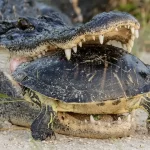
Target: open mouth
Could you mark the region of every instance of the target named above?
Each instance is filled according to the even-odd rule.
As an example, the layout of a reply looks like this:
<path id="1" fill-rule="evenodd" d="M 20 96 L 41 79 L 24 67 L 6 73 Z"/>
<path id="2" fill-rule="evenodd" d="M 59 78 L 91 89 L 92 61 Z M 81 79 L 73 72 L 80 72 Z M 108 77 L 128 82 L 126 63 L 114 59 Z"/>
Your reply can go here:
<path id="1" fill-rule="evenodd" d="M 57 117 L 58 115 L 58 119 L 55 124 L 54 128 L 55 132 L 67 135 L 77 136 L 81 137 L 92 138 L 103 138 L 101 139 L 110 138 L 116 138 L 129 136 L 134 131 L 136 127 L 135 122 L 135 116 L 133 113 L 131 114 L 128 113 L 120 115 L 87 115 L 71 113 L 66 113 L 58 112 Z"/>
<path id="2" fill-rule="evenodd" d="M 45 68 L 50 64 L 46 60 L 42 65 L 42 58 L 45 57 L 50 56 L 51 62 L 60 62 L 57 69 L 57 64 L 50 65 L 50 68 L 54 67 L 51 72 L 47 72 L 49 75 L 49 81 L 38 81 L 32 77 L 32 82 L 25 80 L 28 78 L 20 79 L 24 86 L 27 83 L 31 89 L 36 84 L 35 92 L 40 89 L 47 97 L 54 97 L 55 100 L 62 100 L 67 103 L 63 111 L 57 110 L 58 119 L 54 127 L 56 132 L 66 134 L 84 137 L 104 138 L 113 137 L 120 137 L 129 135 L 134 126 L 134 116 L 129 114 L 125 115 L 117 115 L 130 111 L 128 110 L 124 110 L 124 103 L 126 106 L 126 95 L 124 95 L 124 91 L 119 83 L 121 82 L 115 75 L 112 77 L 111 70 L 106 76 L 106 71 L 109 64 L 117 73 L 119 67 L 114 63 L 120 63 L 123 61 L 117 62 L 125 53 L 131 52 L 135 38 L 139 37 L 139 31 L 140 26 L 137 20 L 131 16 L 125 13 L 120 14 L 116 13 L 110 13 L 110 18 L 105 13 L 95 17 L 89 22 L 81 26 L 71 30 L 68 28 L 59 32 L 58 36 L 42 43 L 40 43 L 31 47 L 22 51 L 22 49 L 14 53 L 18 55 L 18 58 L 12 59 L 11 64 L 12 72 L 22 63 L 28 61 L 34 62 L 40 65 L 44 68 L 45 62 L 47 62 Z M 91 102 L 99 99 L 102 103 L 92 105 Z M 82 107 L 81 103 L 85 103 L 87 107 L 87 111 Z M 112 86 L 115 86 L 115 90 L 118 90 L 117 95 L 114 91 Z M 101 93 L 99 89 L 105 90 L 105 94 Z M 124 71 L 124 76 L 128 76 L 128 72 Z M 71 111 L 66 111 L 67 107 L 71 107 Z M 42 74 L 42 68 L 40 68 L 38 72 Z M 81 91 L 87 91 L 85 94 L 79 93 Z M 75 108 L 72 107 L 81 107 L 74 112 Z M 121 102 L 119 100 L 121 97 L 125 97 Z M 44 84 L 42 86 L 42 82 L 45 82 L 48 86 Z M 110 100 L 107 108 L 107 100 Z M 89 60 L 90 64 L 86 64 Z M 120 75 L 122 78 L 122 70 Z M 71 106 L 67 106 L 69 102 Z M 46 88 L 49 91 L 46 93 Z M 82 110 L 81 113 L 77 110 Z M 108 82 L 104 83 L 106 79 Z M 41 85 L 38 87 L 39 82 Z M 68 92 L 74 92 L 74 94 Z M 111 108 L 109 113 L 109 107 Z M 105 112 L 102 112 L 103 108 Z M 75 67 L 80 65 L 80 67 Z"/>
<path id="3" fill-rule="evenodd" d="M 24 20 L 20 23 L 18 28 L 20 28 L 19 34 L 17 36 L 12 34 L 11 37 L 13 40 L 9 43 L 7 41 L 8 47 L 6 44 L 5 46 L 11 52 L 15 55 L 15 59 L 11 59 L 16 61 L 16 55 L 18 55 L 17 62 L 15 62 L 15 66 L 19 65 L 19 62 L 22 62 L 22 58 L 23 58 L 29 61 L 34 60 L 40 58 L 44 56 L 50 55 L 58 50 L 64 50 L 67 59 L 70 60 L 72 53 L 77 53 L 78 49 L 82 50 L 82 47 L 88 47 L 88 45 L 110 45 L 121 48 L 129 52 L 132 50 L 134 43 L 135 38 L 139 38 L 139 31 L 140 25 L 136 19 L 130 15 L 126 13 L 109 12 L 111 13 L 103 13 L 94 17 L 91 21 L 79 27 L 60 27 L 55 31 L 55 27 L 54 30 L 54 34 L 59 34 L 55 37 L 52 33 L 50 40 L 47 34 L 44 40 L 42 39 L 40 40 L 42 32 L 38 29 L 41 27 L 36 27 L 35 21 L 32 23 L 31 20 L 26 20 L 26 24 L 31 23 L 34 29 L 30 34 L 28 27 L 25 31 L 20 27 L 24 25 Z M 12 42 L 20 45 L 11 46 Z M 29 38 L 27 41 L 25 35 L 28 34 Z M 36 34 L 38 38 L 39 33 L 39 39 L 35 38 Z M 17 67 L 13 67 L 13 71 L 14 69 Z M 11 66 L 14 62 L 13 60 Z M 50 32 L 53 32 L 51 29 Z"/>
<path id="4" fill-rule="evenodd" d="M 58 50 L 64 50 L 66 57 L 69 61 L 71 58 L 71 54 L 73 53 L 77 53 L 78 49 L 82 50 L 82 47 L 87 47 L 88 50 L 88 45 L 95 45 L 95 47 L 99 45 L 111 45 L 115 47 L 121 48 L 130 53 L 133 47 L 135 38 L 138 38 L 139 36 L 139 32 L 138 30 L 139 28 L 140 27 L 135 24 L 125 23 L 127 24 L 121 25 L 116 25 L 110 29 L 102 33 L 102 34 L 98 32 L 91 33 L 89 34 L 87 33 L 83 35 L 79 36 L 74 39 L 73 39 L 66 43 L 57 43 L 57 48 L 55 47 L 51 47 L 49 46 L 45 47 L 45 45 L 39 46 L 34 52 L 30 53 L 25 53 L 25 56 L 27 57 L 23 57 L 22 55 L 18 57 L 15 56 L 15 59 L 12 59 L 11 66 L 12 69 L 10 70 L 15 70 L 15 69 L 19 64 L 23 62 L 35 60 L 39 58 L 47 56 L 52 54 Z M 42 48 L 43 46 L 44 48 L 44 49 Z"/>
<path id="5" fill-rule="evenodd" d="M 71 55 L 72 51 L 75 53 L 77 53 L 78 47 L 83 47 L 86 45 L 87 47 L 89 43 L 90 44 L 95 45 L 95 46 L 99 44 L 104 45 L 112 45 L 112 46 L 121 48 L 129 52 L 131 52 L 131 51 L 133 47 L 135 38 L 138 38 L 139 36 L 139 30 L 138 32 L 139 26 L 130 24 L 131 23 L 127 23 L 123 25 L 117 25 L 106 31 L 101 33 L 102 32 L 98 32 L 98 31 L 91 34 L 86 33 L 85 35 L 82 35 L 71 41 L 69 42 L 71 43 L 67 43 L 67 46 L 71 48 L 67 48 L 64 50 L 66 55 L 66 57 L 69 61 L 71 59 Z M 39 56 L 41 56 L 40 54 Z M 75 45 L 77 46 L 74 46 Z"/>

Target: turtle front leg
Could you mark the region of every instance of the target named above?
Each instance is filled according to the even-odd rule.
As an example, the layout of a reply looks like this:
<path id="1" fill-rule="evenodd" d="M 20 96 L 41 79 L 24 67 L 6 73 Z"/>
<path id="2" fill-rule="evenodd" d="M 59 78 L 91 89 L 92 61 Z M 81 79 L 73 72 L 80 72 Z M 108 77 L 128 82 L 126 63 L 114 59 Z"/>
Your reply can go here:
<path id="1" fill-rule="evenodd" d="M 52 138 L 50 137 L 55 136 L 53 129 L 53 121 L 55 117 L 55 113 L 54 112 L 50 106 L 42 106 L 41 109 L 41 111 L 37 117 L 33 122 L 31 126 L 31 130 L 32 136 L 35 140 L 44 140 L 48 137 Z"/>
<path id="2" fill-rule="evenodd" d="M 144 95 L 143 96 L 141 103 L 141 106 L 147 111 L 148 115 L 147 121 L 146 122 L 146 126 L 148 130 L 149 135 L 150 133 L 150 92 Z"/>

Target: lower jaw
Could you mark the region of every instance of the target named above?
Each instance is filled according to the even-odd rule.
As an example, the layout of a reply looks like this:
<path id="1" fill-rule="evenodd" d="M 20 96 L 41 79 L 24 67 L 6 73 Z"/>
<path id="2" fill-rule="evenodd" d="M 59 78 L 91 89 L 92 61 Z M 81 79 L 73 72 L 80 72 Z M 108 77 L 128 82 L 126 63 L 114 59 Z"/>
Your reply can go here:
<path id="1" fill-rule="evenodd" d="M 103 121 L 101 119 L 100 123 L 91 123 L 88 121 L 85 122 L 85 121 L 82 117 L 86 116 L 90 116 L 88 115 L 83 115 L 83 116 L 79 114 L 79 115 L 71 113 L 58 112 L 57 117 L 56 119 L 55 117 L 54 125 L 53 127 L 55 132 L 61 134 L 87 138 L 108 139 L 106 138 L 118 138 L 130 136 L 135 130 L 136 129 L 135 120 L 133 115 L 130 115 L 130 120 L 125 119 L 113 121 L 108 119 L 109 120 Z M 81 116 L 81 119 L 83 119 L 83 121 L 79 120 L 78 120 L 78 116 Z M 104 115 L 107 116 L 108 118 L 112 117 L 109 115 Z"/>

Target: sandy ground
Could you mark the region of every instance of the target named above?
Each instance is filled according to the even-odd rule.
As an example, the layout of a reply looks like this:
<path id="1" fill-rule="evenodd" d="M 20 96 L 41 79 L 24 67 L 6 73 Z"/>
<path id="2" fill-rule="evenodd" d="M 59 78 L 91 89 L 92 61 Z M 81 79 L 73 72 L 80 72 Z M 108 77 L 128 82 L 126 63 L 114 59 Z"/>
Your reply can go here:
<path id="1" fill-rule="evenodd" d="M 88 139 L 84 138 L 70 137 L 56 134 L 56 140 L 50 140 L 50 139 L 46 141 L 34 141 L 31 136 L 30 131 L 29 129 L 25 129 L 14 126 L 7 122 L 3 122 L 6 129 L 2 131 L 0 131 L 0 150 L 128 150 L 141 150 L 149 150 L 150 148 L 150 135 L 147 133 L 145 121 L 147 117 L 147 115 L 144 111 L 140 110 L 136 110 L 136 116 L 137 128 L 135 133 L 129 137 L 117 139 L 108 139 L 104 140 L 98 139 Z M 146 63 L 150 64 L 150 54 L 142 54 L 140 59 L 146 60 Z"/>
<path id="2" fill-rule="evenodd" d="M 149 146 L 150 141 L 150 137 L 147 133 L 145 121 L 147 115 L 144 111 L 140 110 L 138 110 L 137 112 L 136 110 L 136 115 L 137 129 L 135 133 L 129 137 L 117 139 L 108 139 L 104 140 L 98 139 L 88 139 L 84 138 L 70 137 L 62 135 L 56 135 L 56 140 L 39 141 L 34 141 L 31 136 L 29 129 L 24 129 L 14 126 L 7 122 L 4 123 L 7 130 L 3 131 L 0 132 L 0 150 L 127 150 L 125 149 L 131 150 L 135 150 L 139 149 L 144 150 L 149 150 L 150 148 L 150 144 Z"/>

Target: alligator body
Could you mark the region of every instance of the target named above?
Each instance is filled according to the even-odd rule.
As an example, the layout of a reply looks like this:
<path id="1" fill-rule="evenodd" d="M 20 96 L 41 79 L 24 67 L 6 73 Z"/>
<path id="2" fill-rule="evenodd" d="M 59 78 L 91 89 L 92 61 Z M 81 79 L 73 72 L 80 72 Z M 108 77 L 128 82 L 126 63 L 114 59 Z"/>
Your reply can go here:
<path id="1" fill-rule="evenodd" d="M 7 72 L 2 73 L 1 88 L 2 97 L 2 101 L 11 101 L 11 96 L 13 103 L 9 103 L 5 107 L 5 103 L 1 105 L 2 109 L 2 116 L 7 116 L 12 123 L 20 125 L 31 126 L 32 136 L 36 139 L 43 140 L 49 136 L 53 136 L 55 132 L 70 135 L 95 138 L 107 138 L 128 136 L 133 128 L 133 119 L 130 114 L 132 110 L 138 107 L 142 107 L 150 113 L 149 107 L 150 89 L 150 74 L 149 65 L 146 65 L 137 58 L 130 54 L 134 43 L 135 38 L 138 38 L 140 25 L 138 21 L 130 14 L 121 12 L 111 12 L 98 14 L 88 22 L 78 26 L 74 26 L 59 12 L 44 6 L 42 7 L 32 1 L 19 1 L 23 7 L 20 17 L 16 17 L 21 8 L 13 7 L 12 2 L 6 3 L 10 5 L 14 13 L 13 20 L 4 20 L 0 21 L 0 44 L 1 52 L 9 55 L 10 68 Z M 33 8 L 33 16 L 21 17 L 23 12 L 33 7 L 38 8 L 39 12 Z M 9 12 L 4 9 L 2 13 L 5 19 Z M 126 117 L 120 118 L 123 113 L 129 113 Z M 10 110 L 14 113 L 15 109 L 10 108 L 17 108 L 17 112 L 11 115 Z M 149 117 L 146 124 L 149 130 Z M 8 8 L 3 2 L 2 7 Z M 40 12 L 41 16 L 34 18 Z M 8 108 L 8 113 L 2 108 Z M 101 115 L 104 115 L 104 119 L 101 120 Z M 15 92 L 9 92 L 11 88 Z M 4 87 L 5 83 L 10 86 Z M 110 120 L 105 119 L 108 115 Z M 9 75 L 13 73 L 13 78 Z M 30 102 L 22 101 L 24 99 Z M 19 115 L 19 111 L 23 111 Z"/>

